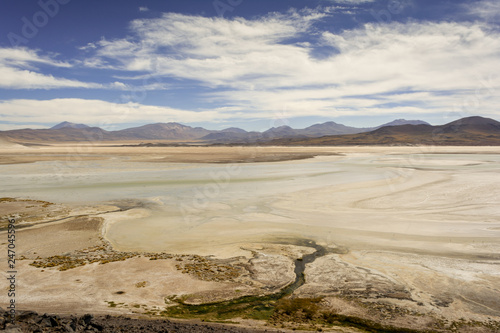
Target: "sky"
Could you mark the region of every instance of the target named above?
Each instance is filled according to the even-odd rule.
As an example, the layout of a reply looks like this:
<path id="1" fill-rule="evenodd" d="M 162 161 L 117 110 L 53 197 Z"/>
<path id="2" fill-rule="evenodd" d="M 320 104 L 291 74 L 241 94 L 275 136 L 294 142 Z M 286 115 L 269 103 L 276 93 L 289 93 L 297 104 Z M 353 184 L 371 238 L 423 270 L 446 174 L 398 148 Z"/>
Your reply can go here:
<path id="1" fill-rule="evenodd" d="M 136 1 L 114 0 L 3 0 L 0 15 L 0 130 L 27 128 L 48 128 L 64 120 L 114 130 L 160 122 L 174 122 L 213 129 L 232 127 L 261 131 L 284 125 L 301 128 L 328 121 L 359 127 L 377 126 L 395 119 L 421 119 L 437 126 L 463 117 L 479 115 L 500 120 L 500 2 L 496 0 L 461 1 L 449 0 L 150 0 Z"/>

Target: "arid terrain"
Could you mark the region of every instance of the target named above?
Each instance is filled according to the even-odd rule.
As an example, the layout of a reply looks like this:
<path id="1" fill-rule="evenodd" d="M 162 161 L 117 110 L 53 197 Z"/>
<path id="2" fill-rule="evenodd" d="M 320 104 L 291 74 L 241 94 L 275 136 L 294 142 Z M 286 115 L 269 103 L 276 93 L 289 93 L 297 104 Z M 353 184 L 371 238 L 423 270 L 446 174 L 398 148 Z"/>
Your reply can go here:
<path id="1" fill-rule="evenodd" d="M 27 146 L 5 143 L 0 146 L 1 191 L 0 208 L 0 252 L 7 254 L 7 219 L 16 219 L 16 309 L 62 316 L 92 314 L 148 319 L 216 322 L 250 329 L 303 330 L 342 332 L 499 332 L 500 323 L 500 150 L 496 147 L 390 147 L 124 147 L 128 142 Z M 9 303 L 7 279 L 3 278 L 0 306 L 5 309 Z M 7 276 L 7 256 L 2 254 L 3 275 Z"/>

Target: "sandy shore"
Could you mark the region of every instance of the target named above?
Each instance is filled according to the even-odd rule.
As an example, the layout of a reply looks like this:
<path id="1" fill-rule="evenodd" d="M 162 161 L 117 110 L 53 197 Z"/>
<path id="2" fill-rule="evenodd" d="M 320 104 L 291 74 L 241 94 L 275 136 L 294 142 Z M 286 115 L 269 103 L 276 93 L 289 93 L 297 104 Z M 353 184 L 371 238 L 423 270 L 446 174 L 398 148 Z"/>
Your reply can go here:
<path id="1" fill-rule="evenodd" d="M 319 317 L 312 322 L 281 310 L 282 303 L 265 299 L 295 281 L 294 261 L 314 251 L 305 241 L 312 240 L 327 251 L 305 267 L 305 282 L 292 295 L 307 299 L 322 297 L 317 313 L 334 313 L 338 321 L 353 317 L 394 327 L 451 331 L 458 325 L 470 332 L 492 332 L 499 327 L 500 247 L 500 156 L 497 147 L 336 147 L 322 148 L 152 147 L 58 146 L 23 148 L 23 156 L 10 148 L 0 149 L 4 197 L 17 197 L 0 201 L 1 218 L 15 217 L 18 224 L 17 238 L 18 302 L 20 309 L 60 313 L 94 313 L 162 316 L 162 312 L 186 302 L 192 304 L 231 300 L 246 295 L 260 297 L 277 309 L 266 323 L 294 328 L 307 327 L 337 330 Z M 250 321 L 245 311 L 230 321 L 262 328 L 266 321 Z M 246 162 L 245 166 L 230 168 L 221 162 Z M 9 299 L 5 293 L 0 296 L 0 306 L 5 307 Z M 58 162 L 60 175 L 55 179 L 51 173 Z M 0 251 L 7 254 L 7 241 L 1 241 Z"/>
<path id="2" fill-rule="evenodd" d="M 425 146 L 417 147 L 372 147 L 368 146 L 356 147 L 240 147 L 140 147 L 121 146 L 129 142 L 117 143 L 95 143 L 84 142 L 80 143 L 56 144 L 42 146 L 21 146 L 8 143 L 0 144 L 0 164 L 32 163 L 39 161 L 53 161 L 72 162 L 118 158 L 123 158 L 128 161 L 167 162 L 182 163 L 220 163 L 243 162 L 259 162 L 302 159 L 314 156 L 329 155 L 349 153 L 390 154 L 431 154 L 435 153 L 486 154 L 500 154 L 498 147 L 479 146 L 461 147 L 454 146 L 450 147 Z"/>
<path id="3" fill-rule="evenodd" d="M 123 146 L 117 143 L 109 144 L 100 144 L 81 143 L 79 144 L 71 144 L 43 146 L 20 146 L 22 150 L 22 155 L 10 145 L 0 145 L 0 164 L 32 163 L 39 161 L 52 161 L 71 162 L 99 160 L 114 158 L 121 158 L 127 161 L 140 162 L 206 163 L 239 163 L 283 161 L 309 158 L 319 155 L 332 155 L 336 154 L 335 150 L 322 148 L 312 148 L 259 147 L 142 147 Z"/>

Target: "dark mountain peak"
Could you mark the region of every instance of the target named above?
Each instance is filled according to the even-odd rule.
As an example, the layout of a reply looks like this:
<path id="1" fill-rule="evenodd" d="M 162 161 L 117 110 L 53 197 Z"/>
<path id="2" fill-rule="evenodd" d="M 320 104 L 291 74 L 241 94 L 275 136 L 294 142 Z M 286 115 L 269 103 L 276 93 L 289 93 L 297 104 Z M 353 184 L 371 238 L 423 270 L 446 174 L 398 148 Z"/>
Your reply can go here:
<path id="1" fill-rule="evenodd" d="M 490 118 L 486 118 L 477 116 L 473 116 L 460 119 L 438 127 L 443 133 L 459 133 L 457 132 L 466 133 L 464 132 L 476 133 L 480 132 L 484 134 L 491 134 L 496 135 L 500 133 L 500 122 Z"/>
<path id="2" fill-rule="evenodd" d="M 489 125 L 491 124 L 496 125 L 500 125 L 500 122 L 497 121 L 493 119 L 479 116 L 473 116 L 469 117 L 466 117 L 452 122 L 445 125 L 443 126 L 452 125 Z"/>
<path id="3" fill-rule="evenodd" d="M 404 124 L 398 125 L 382 126 L 372 131 L 365 133 L 371 135 L 420 135 L 426 133 L 430 133 L 434 127 L 432 125 L 423 123 L 425 124 Z"/>
<path id="4" fill-rule="evenodd" d="M 50 128 L 52 130 L 54 130 L 66 128 L 70 128 L 81 129 L 88 128 L 90 127 L 84 124 L 78 124 L 70 122 L 64 121 Z"/>

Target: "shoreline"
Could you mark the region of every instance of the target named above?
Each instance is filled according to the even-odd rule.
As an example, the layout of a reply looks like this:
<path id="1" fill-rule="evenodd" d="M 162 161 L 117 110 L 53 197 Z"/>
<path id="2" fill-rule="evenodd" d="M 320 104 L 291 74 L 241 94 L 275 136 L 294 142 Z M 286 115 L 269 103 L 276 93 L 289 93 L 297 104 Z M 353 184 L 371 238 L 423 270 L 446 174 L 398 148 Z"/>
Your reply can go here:
<path id="1" fill-rule="evenodd" d="M 119 158 L 125 162 L 188 163 L 197 163 L 208 164 L 278 162 L 297 161 L 322 156 L 341 156 L 348 153 L 378 154 L 382 153 L 401 154 L 500 154 L 499 146 L 309 146 L 271 146 L 201 147 L 129 147 L 109 146 L 86 142 L 80 143 L 55 144 L 46 146 L 33 146 L 27 147 L 23 146 L 22 155 L 18 154 L 15 148 L 6 148 L 0 145 L 0 165 L 10 165 L 57 161 L 69 165 L 86 161 L 97 161 Z"/>

